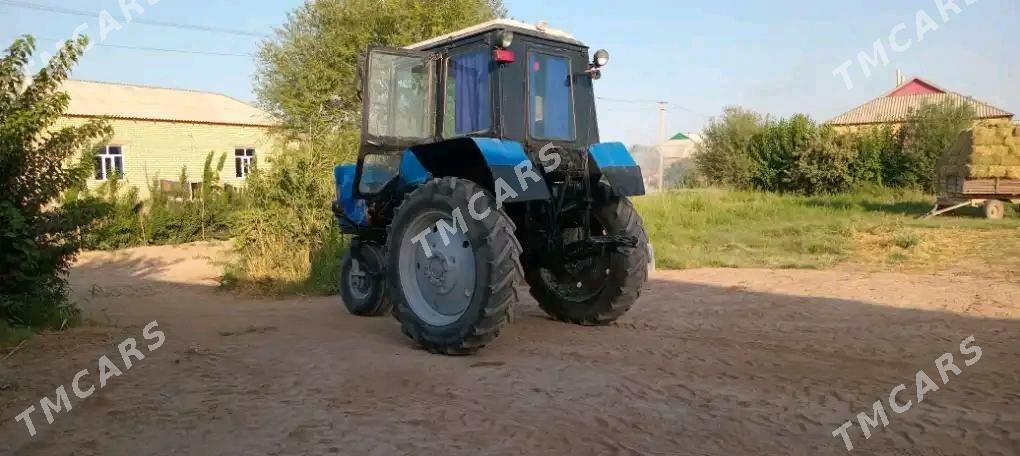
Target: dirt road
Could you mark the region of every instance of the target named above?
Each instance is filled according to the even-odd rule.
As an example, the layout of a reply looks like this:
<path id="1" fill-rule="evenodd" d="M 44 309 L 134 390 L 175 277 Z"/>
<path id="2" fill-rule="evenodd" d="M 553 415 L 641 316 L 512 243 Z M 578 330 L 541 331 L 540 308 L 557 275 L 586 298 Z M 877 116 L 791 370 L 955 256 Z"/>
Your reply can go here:
<path id="1" fill-rule="evenodd" d="M 364 319 L 348 316 L 334 298 L 272 300 L 241 298 L 215 290 L 217 247 L 200 245 L 183 248 L 152 248 L 83 257 L 71 280 L 90 317 L 108 324 L 35 338 L 0 366 L 0 454 L 33 455 L 293 455 L 316 454 L 385 455 L 573 454 L 668 455 L 840 455 L 848 452 L 833 431 L 852 418 L 853 455 L 1020 455 L 1020 283 L 965 277 L 826 271 L 710 270 L 656 273 L 635 309 L 615 327 L 583 328 L 548 321 L 531 300 L 518 307 L 514 324 L 479 357 L 457 358 L 434 356 L 411 348 L 390 318 Z M 165 333 L 167 342 L 86 400 L 71 398 L 73 409 L 56 414 L 50 425 L 40 409 L 32 415 L 39 434 L 33 438 L 14 417 L 63 384 L 69 392 L 76 372 L 89 368 L 84 384 L 97 383 L 97 359 L 106 354 L 121 365 L 117 344 L 129 336 L 141 340 L 142 327 L 154 319 Z M 855 416 L 882 400 L 890 423 L 866 440 Z M 962 371 L 944 384 L 934 361 L 948 351 Z M 967 367 L 959 343 L 972 334 L 983 351 L 977 363 Z M 915 378 L 921 369 L 938 385 L 917 404 Z M 889 392 L 902 383 L 897 403 L 914 402 L 903 414 L 889 409 Z"/>

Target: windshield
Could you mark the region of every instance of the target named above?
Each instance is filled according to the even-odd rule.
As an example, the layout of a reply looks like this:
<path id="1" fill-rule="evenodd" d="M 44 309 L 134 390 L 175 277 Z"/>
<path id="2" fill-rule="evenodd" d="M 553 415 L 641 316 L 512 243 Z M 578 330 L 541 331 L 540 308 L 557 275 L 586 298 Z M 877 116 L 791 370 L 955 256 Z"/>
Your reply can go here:
<path id="1" fill-rule="evenodd" d="M 570 61 L 567 57 L 541 53 L 530 53 L 529 58 L 529 68 L 530 112 L 531 134 L 535 139 L 574 140 L 574 120 L 571 69 Z"/>
<path id="2" fill-rule="evenodd" d="M 433 84 L 433 62 L 427 62 L 421 58 L 373 52 L 370 57 L 368 72 L 368 98 L 367 129 L 369 137 L 382 138 L 423 139 L 433 136 L 435 118 L 431 95 Z"/>

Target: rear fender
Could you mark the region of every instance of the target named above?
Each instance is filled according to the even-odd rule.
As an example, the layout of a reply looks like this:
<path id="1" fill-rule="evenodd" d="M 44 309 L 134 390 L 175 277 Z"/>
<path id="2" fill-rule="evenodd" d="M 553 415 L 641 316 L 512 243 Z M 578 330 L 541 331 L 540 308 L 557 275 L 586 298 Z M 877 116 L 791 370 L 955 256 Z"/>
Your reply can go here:
<path id="1" fill-rule="evenodd" d="M 589 154 L 598 167 L 603 179 L 607 182 L 615 195 L 622 197 L 646 195 L 642 171 L 623 143 L 614 142 L 597 144 L 590 147 Z"/>
<path id="2" fill-rule="evenodd" d="M 435 177 L 458 177 L 471 180 L 492 191 L 505 202 L 520 202 L 550 199 L 550 194 L 548 186 L 538 167 L 528 157 L 520 143 L 488 138 L 458 138 L 433 144 L 416 146 L 409 149 L 423 169 Z"/>

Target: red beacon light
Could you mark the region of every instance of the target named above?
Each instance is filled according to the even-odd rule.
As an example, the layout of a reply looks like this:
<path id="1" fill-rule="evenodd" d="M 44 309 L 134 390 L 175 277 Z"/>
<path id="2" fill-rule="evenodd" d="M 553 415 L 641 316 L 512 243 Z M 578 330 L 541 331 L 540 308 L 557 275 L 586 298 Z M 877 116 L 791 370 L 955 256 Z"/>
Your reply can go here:
<path id="1" fill-rule="evenodd" d="M 497 49 L 494 53 L 494 58 L 496 62 L 501 64 L 512 63 L 516 62 L 516 55 L 513 51 L 504 49 Z"/>

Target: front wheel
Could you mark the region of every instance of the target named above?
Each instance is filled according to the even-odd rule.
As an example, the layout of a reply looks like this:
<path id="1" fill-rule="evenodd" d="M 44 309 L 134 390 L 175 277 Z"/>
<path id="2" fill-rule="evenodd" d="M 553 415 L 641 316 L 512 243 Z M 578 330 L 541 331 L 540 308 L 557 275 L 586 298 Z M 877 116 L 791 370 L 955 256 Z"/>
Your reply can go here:
<path id="1" fill-rule="evenodd" d="M 573 263 L 553 268 L 540 266 L 529 268 L 526 276 L 532 295 L 546 313 L 556 320 L 582 325 L 593 326 L 610 324 L 625 314 L 639 297 L 648 276 L 648 239 L 642 220 L 629 200 L 621 197 L 609 196 L 606 202 L 592 211 L 592 219 L 589 224 L 592 236 L 627 236 L 637 239 L 637 247 L 624 250 L 604 248 L 601 254 Z M 563 230 L 564 243 L 583 239 L 582 222 L 575 221 Z"/>
<path id="2" fill-rule="evenodd" d="M 340 277 L 340 288 L 342 301 L 350 313 L 357 316 L 374 317 L 385 315 L 391 311 L 391 302 L 388 297 L 383 272 L 383 255 L 380 247 L 374 244 L 362 243 L 352 247 L 345 257 L 341 266 Z"/>
<path id="3" fill-rule="evenodd" d="M 516 285 L 521 275 L 520 256 L 521 248 L 514 234 L 515 226 L 505 212 L 496 208 L 495 199 L 487 190 L 471 181 L 451 177 L 432 180 L 408 195 L 396 212 L 390 227 L 387 258 L 391 296 L 395 304 L 394 315 L 401 325 L 403 332 L 429 352 L 451 355 L 472 354 L 495 339 L 508 320 L 511 306 L 517 302 Z"/>

